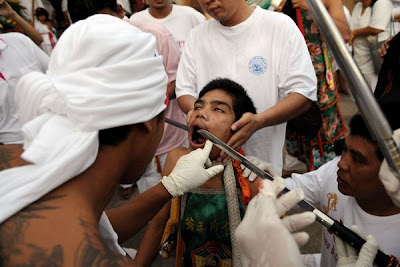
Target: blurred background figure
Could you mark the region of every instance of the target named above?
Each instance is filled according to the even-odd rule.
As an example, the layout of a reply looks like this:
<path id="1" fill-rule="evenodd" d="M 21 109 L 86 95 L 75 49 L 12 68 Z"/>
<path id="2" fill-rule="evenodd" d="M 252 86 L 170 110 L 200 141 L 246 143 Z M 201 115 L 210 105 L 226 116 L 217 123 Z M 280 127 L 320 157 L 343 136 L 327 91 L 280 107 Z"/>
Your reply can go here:
<path id="1" fill-rule="evenodd" d="M 40 46 L 44 52 L 50 56 L 52 51 L 54 48 L 56 44 L 57 40 L 56 34 L 56 30 L 51 22 L 49 18 L 49 14 L 46 9 L 42 8 L 37 8 L 35 14 L 36 18 L 35 19 L 35 29 L 42 35 L 43 41 Z"/>
<path id="2" fill-rule="evenodd" d="M 354 59 L 372 91 L 374 91 L 376 86 L 381 63 L 381 59 L 377 52 L 382 44 L 390 35 L 390 27 L 392 12 L 392 3 L 388 0 L 359 0 L 354 7 L 352 12 L 350 44 L 353 46 L 353 55 Z"/>
<path id="3" fill-rule="evenodd" d="M 317 102 L 304 114 L 289 121 L 287 125 L 285 146 L 287 151 L 285 166 L 286 173 L 295 170 L 298 172 L 310 171 L 316 169 L 325 163 L 333 159 L 336 155 L 333 150 L 335 141 L 344 137 L 346 132 L 346 128 L 340 111 L 339 102 L 340 97 L 338 89 L 338 85 L 334 78 L 333 56 L 309 10 L 306 0 L 283 0 L 276 11 L 281 11 L 290 16 L 296 23 L 304 37 L 311 57 L 318 83 Z M 342 0 L 325 0 L 324 3 L 335 24 L 346 42 L 349 38 L 349 26 L 344 11 Z M 305 164 L 305 167 L 296 163 L 298 159 Z"/>

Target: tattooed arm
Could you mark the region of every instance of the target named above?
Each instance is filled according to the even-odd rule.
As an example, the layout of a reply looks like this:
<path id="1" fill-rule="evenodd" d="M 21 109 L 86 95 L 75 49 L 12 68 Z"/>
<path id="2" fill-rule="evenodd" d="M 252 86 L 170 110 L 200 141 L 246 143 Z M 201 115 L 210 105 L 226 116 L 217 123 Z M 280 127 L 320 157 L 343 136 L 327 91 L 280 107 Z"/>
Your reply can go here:
<path id="1" fill-rule="evenodd" d="M 108 249 L 104 244 L 99 235 L 97 223 L 85 218 L 74 218 L 75 223 L 70 223 L 65 227 L 64 222 L 68 220 L 68 209 L 63 208 L 61 203 L 67 199 L 66 195 L 49 194 L 24 209 L 0 225 L 0 266 L 75 266 L 79 267 L 94 266 L 137 266 L 133 261 Z"/>
<path id="2" fill-rule="evenodd" d="M 29 164 L 29 163 L 20 158 L 20 156 L 23 152 L 22 145 L 11 144 L 9 145 L 4 145 L 0 146 L 0 171 L 10 168 L 24 165 Z"/>

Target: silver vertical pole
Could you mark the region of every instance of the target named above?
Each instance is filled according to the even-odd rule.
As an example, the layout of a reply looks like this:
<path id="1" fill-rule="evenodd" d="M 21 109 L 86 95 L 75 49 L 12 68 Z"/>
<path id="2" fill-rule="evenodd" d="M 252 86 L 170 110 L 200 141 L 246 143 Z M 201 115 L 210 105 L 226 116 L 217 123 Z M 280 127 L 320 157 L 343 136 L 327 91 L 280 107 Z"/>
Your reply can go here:
<path id="1" fill-rule="evenodd" d="M 392 130 L 384 115 L 376 101 L 369 87 L 359 69 L 353 59 L 339 31 L 333 21 L 325 6 L 321 0 L 306 0 L 314 19 L 317 23 L 328 45 L 332 51 L 339 66 L 346 79 L 359 110 L 363 116 L 370 131 L 377 141 L 380 148 L 388 162 L 389 166 L 397 173 L 397 177 L 400 181 L 400 153 L 392 137 Z"/>

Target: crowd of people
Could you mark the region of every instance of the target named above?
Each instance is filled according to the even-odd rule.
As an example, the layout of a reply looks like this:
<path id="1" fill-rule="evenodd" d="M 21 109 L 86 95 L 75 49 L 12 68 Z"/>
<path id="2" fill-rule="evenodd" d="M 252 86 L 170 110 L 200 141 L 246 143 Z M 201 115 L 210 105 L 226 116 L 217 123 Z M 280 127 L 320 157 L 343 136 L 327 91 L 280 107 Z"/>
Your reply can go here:
<path id="1" fill-rule="evenodd" d="M 151 266 L 159 253 L 168 258 L 173 250 L 177 266 L 373 266 L 379 248 L 390 260 L 385 266 L 400 266 L 400 237 L 396 230 L 400 224 L 400 181 L 398 171 L 390 169 L 375 135 L 369 132 L 371 123 L 358 112 L 353 115 L 348 126 L 342 117 L 339 99 L 345 83 L 339 81 L 334 57 L 316 21 L 305 0 L 264 1 L 222 0 L 173 1 L 169 0 L 0 0 L 0 266 L 95 266 Z M 396 0 L 358 0 L 348 11 L 341 0 L 322 0 L 343 39 L 348 44 L 356 64 L 371 90 L 363 93 L 373 95 L 394 132 L 392 138 L 400 146 L 400 121 L 396 113 L 399 102 L 400 36 L 396 31 L 399 18 Z M 303 199 L 367 241 L 358 252 L 323 225 L 320 254 L 301 255 L 299 247 L 308 242 L 309 235 L 301 229 L 316 221 L 316 214 L 309 211 L 283 216 Z M 202 136 L 197 130 L 207 130 L 273 177 L 274 181 L 264 180 Z M 147 229 L 138 250 L 121 247 L 123 242 L 133 237 L 143 229 Z M 306 166 L 282 180 L 288 160 L 294 160 Z M 118 192 L 125 200 L 121 206 L 108 208 L 109 200 Z M 187 126 L 187 131 L 164 122 L 165 118 Z M 138 196 L 131 197 L 134 186 L 138 186 Z M 285 187 L 291 190 L 282 195 Z"/>

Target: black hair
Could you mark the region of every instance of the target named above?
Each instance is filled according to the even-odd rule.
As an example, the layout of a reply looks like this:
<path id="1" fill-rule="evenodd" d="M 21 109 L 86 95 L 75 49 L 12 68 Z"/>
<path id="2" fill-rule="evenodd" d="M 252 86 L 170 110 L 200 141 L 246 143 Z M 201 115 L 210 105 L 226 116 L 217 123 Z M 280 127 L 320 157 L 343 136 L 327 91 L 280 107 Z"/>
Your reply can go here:
<path id="1" fill-rule="evenodd" d="M 100 146 L 104 145 L 117 146 L 127 138 L 133 127 L 133 125 L 122 125 L 124 126 L 112 127 L 114 128 L 104 129 L 99 131 L 99 142 Z M 161 111 L 156 117 L 158 122 L 163 118 L 164 112 L 165 111 Z"/>
<path id="2" fill-rule="evenodd" d="M 96 12 L 93 1 L 89 0 L 68 0 L 68 11 L 70 15 L 72 22 L 74 23 L 80 20 L 83 20 L 91 16 L 96 14 Z"/>
<path id="3" fill-rule="evenodd" d="M 369 6 L 370 7 L 372 8 L 374 4 L 375 4 L 377 0 L 372 0 Z"/>
<path id="4" fill-rule="evenodd" d="M 355 114 L 351 119 L 349 124 L 350 130 L 350 135 L 360 136 L 373 143 L 377 145 L 377 155 L 378 159 L 382 161 L 384 157 L 380 149 L 374 136 L 371 135 L 369 130 L 361 114 Z M 394 130 L 400 128 L 400 119 L 398 115 L 397 117 L 398 104 L 394 103 L 389 103 L 378 100 L 378 103 L 390 126 Z"/>
<path id="5" fill-rule="evenodd" d="M 385 105 L 388 103 L 400 103 L 400 32 L 389 42 L 389 47 L 382 63 L 381 69 L 379 75 L 378 80 L 374 94 L 375 98 Z"/>
<path id="6" fill-rule="evenodd" d="M 233 105 L 233 109 L 235 113 L 235 121 L 240 119 L 244 113 L 248 112 L 256 114 L 256 109 L 252 100 L 248 95 L 245 89 L 239 84 L 227 78 L 216 78 L 208 83 L 208 84 L 204 86 L 199 95 L 199 98 L 203 97 L 207 93 L 213 90 L 219 89 L 224 91 L 228 93 L 232 98 Z"/>
<path id="7" fill-rule="evenodd" d="M 116 13 L 118 13 L 118 5 L 116 0 L 93 0 L 91 1 L 95 3 L 93 5 L 95 9 L 96 14 L 97 13 L 102 10 L 106 9 L 110 9 L 112 11 Z"/>
<path id="8" fill-rule="evenodd" d="M 40 7 L 35 10 L 35 15 L 38 17 L 42 15 L 45 16 L 45 21 L 50 21 L 49 18 L 49 14 L 47 10 L 43 8 L 40 8 Z"/>
<path id="9" fill-rule="evenodd" d="M 101 130 L 99 132 L 99 142 L 100 146 L 103 145 L 107 145 L 116 146 L 125 140 L 129 134 L 132 129 L 132 125 L 123 125 L 125 126 L 120 126 L 112 128 Z"/>

